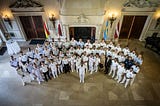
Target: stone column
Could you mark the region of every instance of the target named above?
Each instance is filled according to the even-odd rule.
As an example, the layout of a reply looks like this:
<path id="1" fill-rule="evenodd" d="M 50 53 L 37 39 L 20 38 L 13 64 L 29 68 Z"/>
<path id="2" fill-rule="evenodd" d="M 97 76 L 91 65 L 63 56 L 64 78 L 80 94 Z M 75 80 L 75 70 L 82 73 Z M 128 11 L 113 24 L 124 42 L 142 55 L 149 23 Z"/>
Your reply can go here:
<path id="1" fill-rule="evenodd" d="M 96 26 L 96 34 L 95 39 L 100 40 L 101 29 L 102 25 L 100 24 Z"/>
<path id="2" fill-rule="evenodd" d="M 68 42 L 70 40 L 69 31 L 69 25 L 65 25 L 65 30 L 66 34 L 65 32 L 67 40 Z"/>

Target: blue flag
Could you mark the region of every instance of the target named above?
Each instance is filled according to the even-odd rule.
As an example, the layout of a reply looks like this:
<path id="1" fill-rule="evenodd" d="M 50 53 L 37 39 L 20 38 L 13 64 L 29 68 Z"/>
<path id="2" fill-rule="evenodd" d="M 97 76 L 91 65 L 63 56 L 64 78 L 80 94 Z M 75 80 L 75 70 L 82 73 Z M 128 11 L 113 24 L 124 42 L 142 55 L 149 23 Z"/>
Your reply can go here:
<path id="1" fill-rule="evenodd" d="M 108 32 L 108 21 L 106 21 L 106 24 L 105 29 L 103 35 L 104 40 L 107 40 Z"/>

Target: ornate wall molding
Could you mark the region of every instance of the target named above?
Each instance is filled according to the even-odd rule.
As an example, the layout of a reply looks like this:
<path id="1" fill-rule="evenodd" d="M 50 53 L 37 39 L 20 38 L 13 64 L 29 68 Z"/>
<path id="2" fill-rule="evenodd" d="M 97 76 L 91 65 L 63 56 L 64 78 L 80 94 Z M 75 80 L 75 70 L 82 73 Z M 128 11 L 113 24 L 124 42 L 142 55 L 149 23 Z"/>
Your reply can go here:
<path id="1" fill-rule="evenodd" d="M 17 0 L 17 1 L 10 5 L 9 8 L 14 12 L 25 12 L 23 11 L 28 12 L 30 12 L 33 11 L 31 12 L 36 11 L 39 12 L 37 11 L 41 12 L 44 11 L 43 6 L 41 3 L 31 0 Z"/>

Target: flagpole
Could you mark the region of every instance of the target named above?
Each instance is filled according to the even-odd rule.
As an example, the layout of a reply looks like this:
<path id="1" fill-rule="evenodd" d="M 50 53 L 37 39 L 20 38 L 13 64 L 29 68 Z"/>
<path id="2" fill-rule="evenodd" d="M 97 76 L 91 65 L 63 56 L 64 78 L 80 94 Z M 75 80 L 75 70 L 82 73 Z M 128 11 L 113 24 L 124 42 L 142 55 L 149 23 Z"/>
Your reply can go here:
<path id="1" fill-rule="evenodd" d="M 132 21 L 130 29 L 128 35 L 127 40 L 127 44 L 129 44 L 129 40 L 131 33 L 133 25 L 135 20 L 135 16 L 134 16 Z"/>

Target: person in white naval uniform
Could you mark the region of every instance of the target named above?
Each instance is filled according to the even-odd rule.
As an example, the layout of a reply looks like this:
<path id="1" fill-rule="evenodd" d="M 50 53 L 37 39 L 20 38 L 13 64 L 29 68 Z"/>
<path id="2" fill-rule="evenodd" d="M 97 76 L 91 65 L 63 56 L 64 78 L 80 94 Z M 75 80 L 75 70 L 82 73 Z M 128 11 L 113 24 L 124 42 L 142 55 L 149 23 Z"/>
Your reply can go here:
<path id="1" fill-rule="evenodd" d="M 88 61 L 89 61 L 89 68 L 90 74 L 92 74 L 94 70 L 94 67 L 95 61 L 93 57 L 93 54 L 90 54 Z"/>
<path id="2" fill-rule="evenodd" d="M 118 61 L 116 57 L 114 60 L 112 60 L 111 68 L 109 74 L 110 76 L 113 72 L 112 78 L 116 77 L 115 76 L 116 70 L 119 64 L 118 65 Z"/>
<path id="3" fill-rule="evenodd" d="M 84 54 L 82 58 L 83 62 L 83 65 L 85 68 L 86 73 L 88 70 L 88 57 L 85 51 Z"/>
<path id="4" fill-rule="evenodd" d="M 92 44 L 91 44 L 89 39 L 88 39 L 84 46 L 86 47 L 87 46 L 90 48 L 92 48 Z"/>
<path id="5" fill-rule="evenodd" d="M 131 80 L 130 85 L 132 85 L 134 81 L 136 76 L 139 72 L 140 71 L 139 64 L 134 65 L 132 66 L 133 70 L 133 78 Z"/>
<path id="6" fill-rule="evenodd" d="M 40 69 L 43 73 L 46 81 L 48 82 L 48 78 L 51 79 L 51 78 L 49 74 L 48 66 L 43 63 L 45 62 L 41 62 L 41 68 Z"/>
<path id="7" fill-rule="evenodd" d="M 98 54 L 96 54 L 94 67 L 95 72 L 99 71 L 98 70 L 98 67 L 100 62 L 100 58 Z"/>
<path id="8" fill-rule="evenodd" d="M 130 81 L 133 77 L 133 68 L 130 68 L 130 70 L 126 70 L 123 80 L 119 83 L 125 83 L 125 89 L 127 87 Z"/>
<path id="9" fill-rule="evenodd" d="M 124 63 L 121 63 L 121 65 L 118 65 L 118 69 L 116 78 L 114 79 L 119 81 L 117 81 L 118 83 L 122 80 L 122 76 L 125 72 Z"/>
<path id="10" fill-rule="evenodd" d="M 77 42 L 77 46 L 80 46 L 82 49 L 84 47 L 84 43 L 81 38 L 80 40 L 79 38 L 79 42 Z"/>
<path id="11" fill-rule="evenodd" d="M 83 62 L 81 62 L 81 64 L 78 69 L 79 71 L 80 83 L 84 83 L 85 72 L 85 68 L 83 64 Z"/>
<path id="12" fill-rule="evenodd" d="M 41 74 L 40 70 L 34 62 L 33 67 L 33 68 L 32 72 L 35 76 L 39 84 L 41 84 L 42 81 L 44 81 Z"/>
<path id="13" fill-rule="evenodd" d="M 53 77 L 55 78 L 58 77 L 57 71 L 56 62 L 55 63 L 52 59 L 51 65 L 50 63 L 49 68 L 51 69 Z"/>
<path id="14" fill-rule="evenodd" d="M 31 80 L 28 72 L 25 72 L 21 66 L 17 66 L 19 67 L 16 69 L 18 75 L 20 76 L 23 86 L 25 86 L 27 81 L 26 79 L 29 78 L 29 81 L 27 82 L 31 82 Z"/>

